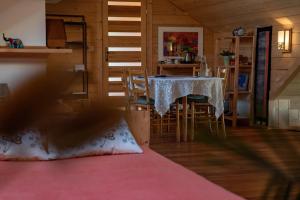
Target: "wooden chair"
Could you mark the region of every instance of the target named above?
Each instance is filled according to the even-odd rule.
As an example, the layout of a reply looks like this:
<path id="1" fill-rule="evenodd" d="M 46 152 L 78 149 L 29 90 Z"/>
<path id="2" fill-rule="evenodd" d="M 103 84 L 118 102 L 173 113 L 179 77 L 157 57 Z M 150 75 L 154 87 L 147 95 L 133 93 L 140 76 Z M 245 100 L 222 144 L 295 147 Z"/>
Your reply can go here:
<path id="1" fill-rule="evenodd" d="M 213 132 L 212 127 L 213 116 L 212 115 L 213 111 L 213 107 L 208 103 L 208 99 L 206 96 L 200 95 L 189 95 L 188 98 L 188 103 L 190 104 L 191 110 L 190 108 L 191 121 L 192 139 L 191 137 L 192 141 L 194 137 L 195 125 L 196 119 L 199 125 L 199 123 L 204 123 L 209 125 L 209 130 L 211 133 Z M 203 70 L 205 70 L 205 64 L 201 63 L 200 67 L 196 68 L 193 69 L 193 76 L 198 76 L 198 75 L 203 73 Z"/>
<path id="2" fill-rule="evenodd" d="M 222 84 L 223 82 L 222 87 L 223 97 L 225 101 L 227 87 L 228 81 L 229 72 L 229 68 L 223 67 L 218 67 L 217 70 L 217 77 L 221 78 L 223 79 Z M 218 129 L 219 124 L 219 120 L 220 119 L 224 136 L 225 138 L 227 135 L 226 130 L 225 119 L 224 112 L 223 112 L 220 118 L 218 119 L 216 119 L 217 132 L 218 134 L 219 128 Z"/>
<path id="3" fill-rule="evenodd" d="M 189 102 L 191 106 L 191 127 L 193 132 L 192 133 L 192 139 L 194 135 L 195 124 L 196 120 L 201 123 L 208 123 L 210 132 L 213 133 L 214 131 L 213 132 L 212 122 L 215 121 L 216 127 L 216 133 L 218 136 L 219 132 L 219 119 L 216 119 L 214 111 L 215 110 L 213 106 L 208 103 L 208 98 L 204 96 L 198 95 L 190 95 L 188 98 Z M 227 83 L 228 76 L 229 72 L 229 68 L 224 68 L 218 67 L 217 70 L 217 77 L 222 78 L 223 80 L 223 87 L 222 89 L 224 97 L 225 98 Z M 226 131 L 224 113 L 223 113 L 220 118 L 224 137 L 226 137 Z"/>
<path id="4" fill-rule="evenodd" d="M 129 81 L 128 86 L 128 96 L 129 104 L 135 105 L 137 107 L 143 108 L 147 110 L 150 110 L 151 106 L 154 106 L 154 100 L 150 99 L 149 87 L 148 82 L 147 70 L 145 69 L 136 69 L 132 70 L 128 70 L 128 76 L 129 80 L 127 79 Z"/>
<path id="5" fill-rule="evenodd" d="M 126 95 L 128 99 L 128 101 L 127 110 L 131 110 L 133 108 L 137 111 L 141 111 L 143 110 L 150 111 L 151 127 L 151 128 L 158 127 L 158 128 L 161 133 L 162 125 L 162 118 L 159 114 L 155 112 L 154 106 L 155 102 L 154 100 L 150 98 L 147 70 L 145 69 L 130 69 L 125 73 L 124 77 L 123 77 L 126 89 Z"/>

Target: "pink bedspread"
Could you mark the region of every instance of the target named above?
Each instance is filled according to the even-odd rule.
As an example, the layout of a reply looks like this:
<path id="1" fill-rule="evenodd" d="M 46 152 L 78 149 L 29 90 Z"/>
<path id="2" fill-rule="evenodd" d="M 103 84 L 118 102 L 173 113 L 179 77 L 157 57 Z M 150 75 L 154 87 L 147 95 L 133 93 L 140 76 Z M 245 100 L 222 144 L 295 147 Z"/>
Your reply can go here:
<path id="1" fill-rule="evenodd" d="M 145 147 L 145 153 L 140 155 L 103 156 L 65 160 L 64 161 L 36 162 L 8 162 L 0 161 L 0 200 L 107 200 L 210 200 L 237 200 L 241 198 L 227 191 L 192 172 L 170 161 Z"/>

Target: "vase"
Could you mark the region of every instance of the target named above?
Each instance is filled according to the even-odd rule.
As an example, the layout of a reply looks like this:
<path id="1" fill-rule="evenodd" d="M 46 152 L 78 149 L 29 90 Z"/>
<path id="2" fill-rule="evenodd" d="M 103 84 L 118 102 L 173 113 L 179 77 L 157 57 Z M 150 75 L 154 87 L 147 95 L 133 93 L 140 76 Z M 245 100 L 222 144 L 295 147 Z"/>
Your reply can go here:
<path id="1" fill-rule="evenodd" d="M 224 62 L 224 66 L 229 66 L 230 61 L 230 57 L 228 56 L 223 56 Z"/>

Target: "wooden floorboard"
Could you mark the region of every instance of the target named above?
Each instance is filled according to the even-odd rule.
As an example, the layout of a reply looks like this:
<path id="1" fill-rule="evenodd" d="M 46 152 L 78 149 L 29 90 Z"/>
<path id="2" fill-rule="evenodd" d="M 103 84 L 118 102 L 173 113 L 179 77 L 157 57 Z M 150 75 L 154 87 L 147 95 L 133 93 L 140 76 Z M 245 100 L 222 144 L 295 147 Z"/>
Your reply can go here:
<path id="1" fill-rule="evenodd" d="M 162 155 L 183 166 L 191 170 L 226 189 L 239 195 L 247 199 L 255 200 L 262 199 L 262 195 L 265 191 L 268 181 L 272 176 L 271 170 L 261 166 L 254 161 L 246 157 L 237 154 L 231 151 L 209 145 L 201 141 L 201 137 L 196 137 L 195 142 L 181 143 L 176 143 L 175 138 L 175 134 L 170 133 L 168 134 L 153 134 L 151 137 L 151 148 Z M 257 155 L 262 156 L 265 160 L 269 161 L 284 172 L 300 177 L 300 132 L 283 131 L 252 128 L 228 129 L 228 135 L 227 142 L 240 142 L 248 146 L 255 151 Z M 198 134 L 208 134 L 207 131 L 198 131 Z M 279 199 L 279 197 L 271 195 L 269 199 Z M 294 197 L 290 199 L 296 199 Z"/>

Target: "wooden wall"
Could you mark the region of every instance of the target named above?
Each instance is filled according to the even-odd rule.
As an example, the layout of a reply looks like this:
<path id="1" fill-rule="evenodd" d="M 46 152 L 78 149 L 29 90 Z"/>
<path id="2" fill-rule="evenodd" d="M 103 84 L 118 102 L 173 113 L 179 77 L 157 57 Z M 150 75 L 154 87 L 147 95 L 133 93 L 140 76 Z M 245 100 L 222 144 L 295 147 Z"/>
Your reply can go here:
<path id="1" fill-rule="evenodd" d="M 273 24 L 273 40 L 272 59 L 271 90 L 270 113 L 270 127 L 277 128 L 286 129 L 292 127 L 300 127 L 300 22 L 300 14 L 286 18 L 293 24 L 287 25 Z M 284 54 L 277 50 L 277 34 L 278 30 L 282 30 L 284 28 L 293 28 L 292 43 L 292 53 L 284 53 Z"/>
<path id="2" fill-rule="evenodd" d="M 153 49 L 152 50 L 153 53 L 152 58 L 152 72 L 155 73 L 156 68 L 158 60 L 158 26 L 169 26 L 178 27 L 182 26 L 199 27 L 203 27 L 200 23 L 183 11 L 167 0 L 152 0 L 152 33 L 153 37 L 152 42 Z M 208 29 L 209 28 L 204 27 L 204 54 L 207 56 L 208 62 L 210 66 L 213 64 L 214 46 L 213 32 Z"/>
<path id="3" fill-rule="evenodd" d="M 101 75 L 101 69 L 102 47 L 102 8 L 102 0 L 64 0 L 56 4 L 46 4 L 46 14 L 55 14 L 78 15 L 84 15 L 87 23 L 88 54 L 88 66 L 87 66 L 89 73 L 89 98 L 92 100 L 98 97 L 101 92 L 101 83 L 100 79 Z M 76 49 L 74 55 L 68 56 L 60 56 L 56 55 L 50 56 L 49 60 L 48 65 L 49 70 L 56 68 L 71 68 L 75 63 L 81 61 L 77 61 L 76 57 L 81 55 L 79 53 Z"/>
<path id="4" fill-rule="evenodd" d="M 278 30 L 281 30 L 287 26 L 281 25 L 277 25 L 273 26 L 273 39 L 272 60 L 272 84 L 271 97 L 274 99 L 279 96 L 300 95 L 299 92 L 296 95 L 297 90 L 300 86 L 299 81 L 290 82 L 295 79 L 299 79 L 300 77 L 299 75 L 297 76 L 299 70 L 300 62 L 300 15 L 293 17 L 296 23 L 286 27 L 293 27 L 292 44 L 292 53 L 284 53 L 284 54 L 277 50 L 277 34 Z"/>
<path id="5" fill-rule="evenodd" d="M 88 67 L 90 80 L 89 81 L 89 90 L 90 98 L 94 99 L 101 94 L 102 82 L 102 13 L 102 0 L 63 0 L 56 4 L 47 4 L 46 9 L 47 13 L 52 14 L 69 14 L 82 15 L 86 16 L 88 36 Z M 158 59 L 157 43 L 158 37 L 158 26 L 184 26 L 201 27 L 202 25 L 194 19 L 171 3 L 167 0 L 148 0 L 148 24 L 147 28 L 148 35 L 147 42 L 148 47 L 147 60 L 149 73 L 155 73 Z M 213 61 L 214 45 L 213 32 L 204 27 L 204 54 L 207 56 L 209 64 L 212 65 Z M 49 68 L 61 67 L 71 64 L 74 57 L 66 58 L 68 57 L 51 56 L 49 60 Z"/>

